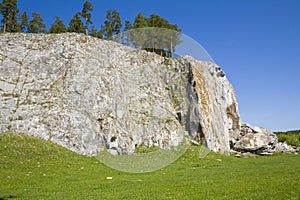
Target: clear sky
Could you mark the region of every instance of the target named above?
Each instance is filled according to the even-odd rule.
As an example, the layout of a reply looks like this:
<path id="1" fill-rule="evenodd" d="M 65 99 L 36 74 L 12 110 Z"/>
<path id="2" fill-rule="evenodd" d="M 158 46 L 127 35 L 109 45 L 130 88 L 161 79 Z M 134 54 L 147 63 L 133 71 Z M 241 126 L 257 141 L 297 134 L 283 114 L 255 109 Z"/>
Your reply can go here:
<path id="1" fill-rule="evenodd" d="M 295 0 L 90 0 L 94 6 L 92 20 L 98 30 L 104 20 L 106 11 L 110 8 L 115 9 L 119 12 L 123 21 L 127 19 L 132 22 L 137 13 L 142 12 L 147 18 L 151 14 L 157 14 L 169 20 L 169 23 L 177 23 L 184 33 L 200 43 L 206 50 L 217 64 L 222 67 L 235 89 L 242 121 L 265 127 L 274 131 L 296 129 L 300 129 L 300 19 L 300 0 Z M 41 13 L 48 29 L 55 20 L 55 16 L 60 16 L 67 26 L 70 19 L 76 12 L 81 11 L 84 0 L 53 0 L 49 1 L 35 0 L 18 0 L 18 6 L 21 12 L 26 11 L 29 15 L 33 10 Z"/>

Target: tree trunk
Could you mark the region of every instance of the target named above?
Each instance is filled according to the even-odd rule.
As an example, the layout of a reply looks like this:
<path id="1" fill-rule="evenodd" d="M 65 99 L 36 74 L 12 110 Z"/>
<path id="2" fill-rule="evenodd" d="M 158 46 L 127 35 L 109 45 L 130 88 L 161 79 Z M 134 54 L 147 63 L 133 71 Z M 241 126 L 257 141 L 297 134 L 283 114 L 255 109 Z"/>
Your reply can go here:
<path id="1" fill-rule="evenodd" d="M 88 35 L 88 19 L 86 17 L 85 21 L 86 19 L 86 35 Z"/>
<path id="2" fill-rule="evenodd" d="M 171 35 L 171 43 L 170 52 L 170 56 L 168 57 L 172 57 L 173 48 L 173 44 L 172 37 Z"/>
<path id="3" fill-rule="evenodd" d="M 3 27 L 3 33 L 7 32 L 6 31 L 6 26 L 7 26 L 6 22 L 4 22 Z"/>

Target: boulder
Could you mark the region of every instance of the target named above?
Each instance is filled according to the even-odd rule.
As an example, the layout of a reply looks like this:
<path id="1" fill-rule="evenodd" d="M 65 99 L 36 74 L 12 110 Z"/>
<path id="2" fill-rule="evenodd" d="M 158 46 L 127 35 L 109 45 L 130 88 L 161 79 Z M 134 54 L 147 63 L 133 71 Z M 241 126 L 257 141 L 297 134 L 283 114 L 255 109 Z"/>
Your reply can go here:
<path id="1" fill-rule="evenodd" d="M 239 135 L 243 136 L 248 133 L 264 133 L 262 132 L 269 133 L 273 133 L 272 131 L 264 128 L 263 127 L 253 126 L 247 123 L 242 123 L 240 131 L 241 134 Z"/>
<path id="2" fill-rule="evenodd" d="M 265 150 L 269 150 L 274 148 L 278 141 L 278 140 L 277 136 L 273 133 L 263 132 L 259 133 L 248 133 L 243 136 L 234 146 L 234 149 L 240 151 L 251 152 L 255 152 L 259 154 Z"/>
<path id="3" fill-rule="evenodd" d="M 277 152 L 284 153 L 298 153 L 300 151 L 300 147 L 296 147 L 296 146 L 289 145 L 285 142 L 281 142 L 277 143 L 274 150 Z"/>

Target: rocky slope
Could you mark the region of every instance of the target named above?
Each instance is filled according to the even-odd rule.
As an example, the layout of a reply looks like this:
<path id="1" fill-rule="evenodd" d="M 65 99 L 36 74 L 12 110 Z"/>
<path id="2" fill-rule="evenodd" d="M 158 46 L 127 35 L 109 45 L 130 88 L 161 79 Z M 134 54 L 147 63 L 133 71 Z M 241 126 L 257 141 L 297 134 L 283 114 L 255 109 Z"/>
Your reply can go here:
<path id="1" fill-rule="evenodd" d="M 55 142 L 81 154 L 93 155 L 106 147 L 112 154 L 131 154 L 138 145 L 155 146 L 168 149 L 181 143 L 185 135 L 189 134 L 195 139 L 201 140 L 213 151 L 228 155 L 230 151 L 230 144 L 234 145 L 241 137 L 241 123 L 234 91 L 221 68 L 213 63 L 197 61 L 190 57 L 183 57 L 171 59 L 164 58 L 155 54 L 130 48 L 111 41 L 107 41 L 72 33 L 55 35 L 31 34 L 0 34 L 0 61 L 0 132 L 11 131 L 22 132 Z"/>

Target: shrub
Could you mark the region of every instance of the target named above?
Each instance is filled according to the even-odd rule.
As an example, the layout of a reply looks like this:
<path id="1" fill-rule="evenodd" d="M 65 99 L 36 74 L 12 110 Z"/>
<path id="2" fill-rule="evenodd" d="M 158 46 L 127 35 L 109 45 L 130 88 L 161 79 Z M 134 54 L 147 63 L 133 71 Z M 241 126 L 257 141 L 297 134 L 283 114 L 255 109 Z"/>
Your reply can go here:
<path id="1" fill-rule="evenodd" d="M 280 142 L 285 142 L 287 139 L 287 135 L 285 134 L 281 134 L 283 133 L 277 135 L 279 143 Z"/>
<path id="2" fill-rule="evenodd" d="M 277 135 L 279 143 L 280 142 L 285 142 L 290 145 L 294 146 L 298 146 L 299 148 L 300 144 L 300 130 L 292 130 L 294 131 L 280 132 L 275 132 L 276 136 Z"/>

